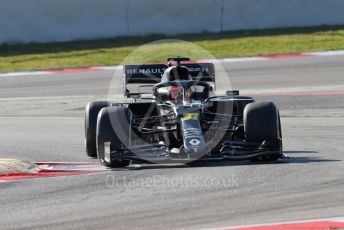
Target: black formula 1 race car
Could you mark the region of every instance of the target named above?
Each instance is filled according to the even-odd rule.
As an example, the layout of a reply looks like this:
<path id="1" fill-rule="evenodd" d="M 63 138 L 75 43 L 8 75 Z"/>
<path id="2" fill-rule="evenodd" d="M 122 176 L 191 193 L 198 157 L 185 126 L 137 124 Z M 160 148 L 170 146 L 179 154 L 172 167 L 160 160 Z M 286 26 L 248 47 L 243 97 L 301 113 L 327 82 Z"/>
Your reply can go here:
<path id="1" fill-rule="evenodd" d="M 86 152 L 89 157 L 98 158 L 102 165 L 113 167 L 127 167 L 131 162 L 152 163 L 188 163 L 201 161 L 224 160 L 274 161 L 283 158 L 282 145 L 282 135 L 279 111 L 273 102 L 256 102 L 252 97 L 240 96 L 238 90 L 227 90 L 225 95 L 219 96 L 214 94 L 215 84 L 215 68 L 214 63 L 192 62 L 189 58 L 168 58 L 167 64 L 124 65 L 124 95 L 130 102 L 121 103 L 106 101 L 99 101 L 91 102 L 86 106 L 85 125 L 85 132 Z M 128 86 L 138 86 L 137 92 L 129 91 Z M 146 87 L 150 87 L 149 92 L 140 92 Z"/>

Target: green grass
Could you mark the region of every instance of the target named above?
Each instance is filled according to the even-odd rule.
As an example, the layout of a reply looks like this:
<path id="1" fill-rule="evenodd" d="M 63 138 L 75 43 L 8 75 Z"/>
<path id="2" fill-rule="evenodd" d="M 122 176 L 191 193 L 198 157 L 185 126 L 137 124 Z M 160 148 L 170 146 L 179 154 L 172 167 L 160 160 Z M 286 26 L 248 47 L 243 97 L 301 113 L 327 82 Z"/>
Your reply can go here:
<path id="1" fill-rule="evenodd" d="M 162 39 L 178 39 L 190 42 L 203 48 L 209 52 L 215 58 L 248 56 L 271 55 L 275 54 L 296 53 L 308 51 L 335 50 L 344 49 L 344 26 L 339 26 L 325 27 L 318 27 L 281 29 L 264 30 L 236 31 L 216 33 L 189 34 L 174 36 L 154 35 L 143 37 L 122 37 L 110 39 L 104 39 L 85 41 L 78 41 L 54 43 L 34 43 L 18 45 L 0 45 L 0 72 L 69 68 L 84 67 L 102 65 L 114 65 L 122 63 L 125 58 L 132 52 L 139 47 L 147 43 Z M 168 56 L 173 55 L 163 51 L 162 53 L 152 58 L 152 61 L 159 61 L 156 59 L 164 59 Z"/>

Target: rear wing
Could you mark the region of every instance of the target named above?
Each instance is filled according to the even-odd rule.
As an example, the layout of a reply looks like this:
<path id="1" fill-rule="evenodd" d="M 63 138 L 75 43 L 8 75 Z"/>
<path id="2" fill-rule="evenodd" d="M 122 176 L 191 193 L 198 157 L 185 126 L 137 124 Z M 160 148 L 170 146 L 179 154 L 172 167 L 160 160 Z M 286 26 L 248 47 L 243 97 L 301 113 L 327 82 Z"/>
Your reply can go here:
<path id="1" fill-rule="evenodd" d="M 125 83 L 128 84 L 155 84 L 161 81 L 161 77 L 164 72 L 168 67 L 167 65 L 163 64 L 146 64 L 144 65 L 125 65 L 124 67 L 124 71 Z"/>
<path id="2" fill-rule="evenodd" d="M 169 66 L 165 64 L 146 64 L 144 65 L 125 65 L 124 70 L 125 84 L 155 84 L 159 83 L 164 72 Z M 195 80 L 207 82 L 211 82 L 215 83 L 215 67 L 213 63 L 189 62 L 181 62 L 181 65 L 187 67 L 192 78 Z"/>

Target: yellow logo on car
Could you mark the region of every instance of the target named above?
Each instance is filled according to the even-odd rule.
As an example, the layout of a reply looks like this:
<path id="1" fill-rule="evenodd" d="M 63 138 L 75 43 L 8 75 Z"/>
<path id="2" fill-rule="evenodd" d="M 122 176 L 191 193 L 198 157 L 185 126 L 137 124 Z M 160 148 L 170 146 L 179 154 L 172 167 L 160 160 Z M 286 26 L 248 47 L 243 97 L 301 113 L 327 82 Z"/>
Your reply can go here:
<path id="1" fill-rule="evenodd" d="M 199 113 L 186 113 L 185 115 L 184 113 L 183 120 L 199 120 Z"/>

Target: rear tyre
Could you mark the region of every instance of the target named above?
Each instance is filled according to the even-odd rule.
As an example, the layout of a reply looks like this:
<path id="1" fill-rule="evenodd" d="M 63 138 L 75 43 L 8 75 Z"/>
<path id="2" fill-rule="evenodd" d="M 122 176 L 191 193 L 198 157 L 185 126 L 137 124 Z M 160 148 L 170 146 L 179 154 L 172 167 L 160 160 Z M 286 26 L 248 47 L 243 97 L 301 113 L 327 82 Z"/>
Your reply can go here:
<path id="1" fill-rule="evenodd" d="M 97 152 L 98 158 L 101 164 L 108 167 L 125 167 L 129 165 L 131 161 L 115 158 L 113 158 L 110 153 L 114 151 L 120 153 L 123 149 L 123 147 L 128 146 L 129 142 L 130 128 L 129 109 L 122 107 L 116 106 L 111 107 L 103 108 L 98 115 L 96 141 L 97 139 Z"/>
<path id="2" fill-rule="evenodd" d="M 110 106 L 110 102 L 104 101 L 97 101 L 95 102 L 91 102 L 87 104 L 85 114 L 85 142 L 86 152 L 87 156 L 94 158 L 98 157 L 97 156 L 96 137 L 97 121 L 98 114 L 102 108 Z"/>
<path id="3" fill-rule="evenodd" d="M 255 162 L 260 161 L 266 161 L 270 162 L 278 160 L 282 157 L 282 137 L 280 119 L 279 112 L 277 108 L 274 103 L 270 102 L 257 102 L 246 105 L 244 112 L 244 129 L 246 140 L 252 142 L 260 142 L 267 141 L 275 143 L 279 147 L 280 154 L 268 154 L 261 156 L 250 159 Z"/>

